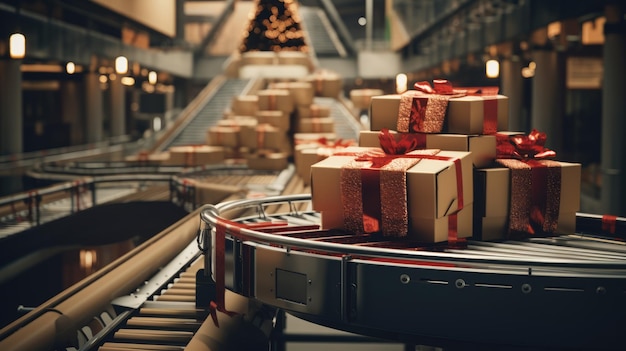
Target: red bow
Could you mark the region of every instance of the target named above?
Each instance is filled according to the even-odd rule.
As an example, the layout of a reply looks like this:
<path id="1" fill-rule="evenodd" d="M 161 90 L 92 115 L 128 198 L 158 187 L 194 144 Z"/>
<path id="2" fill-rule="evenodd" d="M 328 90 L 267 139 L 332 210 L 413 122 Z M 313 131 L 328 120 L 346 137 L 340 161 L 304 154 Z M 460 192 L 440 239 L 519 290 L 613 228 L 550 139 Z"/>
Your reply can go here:
<path id="1" fill-rule="evenodd" d="M 516 135 L 510 136 L 502 134 L 497 134 L 497 158 L 513 158 L 522 160 L 535 159 L 542 159 L 551 158 L 556 156 L 556 152 L 544 147 L 547 137 L 545 133 L 534 129 L 527 135 Z"/>
<path id="2" fill-rule="evenodd" d="M 442 79 L 433 80 L 433 86 L 431 87 L 430 83 L 426 81 L 416 82 L 413 87 L 417 90 L 427 94 L 432 94 L 451 95 L 455 94 L 464 93 L 466 92 L 463 90 L 457 90 L 453 89 L 452 84 L 448 80 Z"/>
<path id="3" fill-rule="evenodd" d="M 416 149 L 418 145 L 417 139 L 401 136 L 400 140 L 396 141 L 393 135 L 386 128 L 381 130 L 379 134 L 379 139 L 380 145 L 383 150 L 386 154 L 398 155 L 405 154 Z"/>

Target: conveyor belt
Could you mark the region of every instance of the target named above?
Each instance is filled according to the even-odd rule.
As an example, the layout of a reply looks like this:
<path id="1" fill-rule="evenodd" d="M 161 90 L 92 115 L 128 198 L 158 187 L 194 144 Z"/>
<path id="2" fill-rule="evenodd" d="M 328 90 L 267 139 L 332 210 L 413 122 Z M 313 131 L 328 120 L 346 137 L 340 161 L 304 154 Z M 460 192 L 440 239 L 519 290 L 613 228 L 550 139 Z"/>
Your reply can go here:
<path id="1" fill-rule="evenodd" d="M 213 228 L 215 251 L 223 234 L 225 251 L 223 263 L 214 257 L 213 275 L 223 275 L 226 288 L 315 323 L 365 335 L 434 346 L 509 349 L 619 349 L 622 344 L 620 332 L 626 325 L 626 262 L 623 236 L 601 237 L 578 233 L 554 237 L 533 237 L 523 240 L 497 242 L 463 241 L 455 243 L 427 244 L 372 235 L 357 235 L 339 230 L 310 229 L 310 224 L 319 222 L 319 213 L 293 207 L 309 199 L 309 194 L 248 201 L 238 201 L 222 204 L 202 212 L 203 221 Z M 242 224 L 283 223 L 282 229 L 273 226 L 266 229 L 240 228 L 227 223 L 229 211 L 255 208 L 261 215 L 237 216 L 236 221 Z M 259 210 L 275 203 L 289 203 L 289 211 L 280 215 L 268 215 Z"/>

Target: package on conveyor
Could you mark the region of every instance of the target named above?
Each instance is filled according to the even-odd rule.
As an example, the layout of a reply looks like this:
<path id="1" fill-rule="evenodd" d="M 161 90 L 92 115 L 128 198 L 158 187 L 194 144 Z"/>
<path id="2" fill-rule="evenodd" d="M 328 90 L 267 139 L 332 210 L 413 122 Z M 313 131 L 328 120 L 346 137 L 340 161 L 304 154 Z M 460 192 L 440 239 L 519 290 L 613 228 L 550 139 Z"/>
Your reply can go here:
<path id="1" fill-rule="evenodd" d="M 313 86 L 316 96 L 338 98 L 342 94 L 343 88 L 343 80 L 340 75 L 335 72 L 327 70 L 319 70 L 303 78 L 304 81 L 310 82 Z"/>
<path id="2" fill-rule="evenodd" d="M 200 166 L 210 164 L 215 164 L 223 162 L 225 158 L 225 152 L 224 147 L 204 145 L 184 145 L 182 146 L 173 146 L 168 149 L 169 159 L 162 164 L 167 165 L 177 165 L 189 167 L 196 166 Z"/>
<path id="3" fill-rule="evenodd" d="M 235 125 L 214 125 L 207 128 L 206 135 L 206 141 L 207 145 L 214 146 L 222 146 L 226 147 L 235 148 L 240 147 L 240 127 Z"/>
<path id="4" fill-rule="evenodd" d="M 352 140 L 329 140 L 324 138 L 320 138 L 315 143 L 311 142 L 296 145 L 294 149 L 294 164 L 296 169 L 296 173 L 302 180 L 304 185 L 309 186 L 311 176 L 310 171 L 312 165 L 336 153 L 344 152 L 352 147 L 356 147 L 356 141 Z"/>
<path id="5" fill-rule="evenodd" d="M 451 84 L 444 80 L 435 80 L 432 88 L 428 82 L 419 82 L 415 84 L 415 90 L 410 90 L 402 94 L 395 94 L 376 96 L 372 96 L 369 113 L 371 130 L 378 130 L 387 129 L 403 132 L 478 134 L 493 134 L 500 130 L 508 130 L 508 97 L 497 94 L 497 88 L 488 87 L 478 88 L 452 88 Z"/>
<path id="6" fill-rule="evenodd" d="M 383 89 L 354 89 L 350 91 L 350 99 L 354 108 L 361 110 L 368 110 L 371 103 L 372 96 L 377 96 L 384 95 Z"/>
<path id="7" fill-rule="evenodd" d="M 313 86 L 310 82 L 296 81 L 287 81 L 283 82 L 275 82 L 270 84 L 268 89 L 276 89 L 285 90 L 289 91 L 295 105 L 296 106 L 308 106 L 312 104 L 314 99 L 315 92 Z"/>
<path id="8" fill-rule="evenodd" d="M 452 151 L 467 151 L 472 152 L 470 156 L 475 167 L 485 167 L 492 164 L 495 159 L 496 153 L 496 139 L 495 135 L 474 135 L 439 133 L 402 133 L 384 129 L 381 131 L 360 131 L 359 136 L 359 146 L 366 147 L 380 147 L 379 137 L 381 133 L 387 133 L 394 138 L 397 142 L 414 143 L 417 149 L 438 149 Z"/>
<path id="9" fill-rule="evenodd" d="M 320 212 L 322 227 L 327 229 L 340 228 L 355 233 L 381 232 L 383 236 L 404 237 L 428 243 L 450 241 L 472 236 L 473 202 L 473 169 L 469 152 L 442 151 L 429 149 L 406 152 L 399 150 L 382 150 L 378 148 L 363 148 L 364 152 L 354 155 L 333 155 L 311 166 L 311 185 L 313 209 Z"/>
<path id="10" fill-rule="evenodd" d="M 124 157 L 125 162 L 136 163 L 140 165 L 158 165 L 166 163 L 169 159 L 169 152 L 166 151 L 160 152 L 151 153 L 147 151 L 142 151 L 135 154 Z"/>
<path id="11" fill-rule="evenodd" d="M 334 118 L 330 117 L 313 117 L 309 118 L 298 118 L 297 123 L 296 131 L 299 133 L 334 133 L 335 129 L 335 122 Z"/>
<path id="12" fill-rule="evenodd" d="M 290 155 L 292 151 L 292 145 L 290 140 L 286 131 L 268 124 L 259 124 L 251 129 L 246 128 L 241 130 L 241 146 L 246 147 L 252 150 L 263 149 L 270 149 L 282 152 Z"/>
<path id="13" fill-rule="evenodd" d="M 279 110 L 284 112 L 287 114 L 291 114 L 295 109 L 295 105 L 293 99 L 289 90 L 283 89 L 265 89 L 257 91 L 258 101 L 258 110 Z"/>
<path id="14" fill-rule="evenodd" d="M 244 154 L 246 159 L 248 168 L 258 170 L 282 170 L 287 168 L 289 163 L 288 159 L 289 155 L 287 153 L 274 150 L 263 149 L 259 149 L 252 152 Z"/>
<path id="15" fill-rule="evenodd" d="M 273 126 L 281 130 L 286 131 L 291 131 L 291 115 L 279 110 L 258 110 L 255 116 L 258 124 L 268 124 Z"/>
<path id="16" fill-rule="evenodd" d="M 232 98 L 230 110 L 231 109 L 233 115 L 249 116 L 253 116 L 257 113 L 258 109 L 258 101 L 259 99 L 257 95 L 239 95 Z"/>
<path id="17" fill-rule="evenodd" d="M 313 70 L 314 65 L 309 54 L 305 52 L 297 51 L 279 51 L 277 54 L 277 64 L 281 66 L 288 65 L 292 65 L 305 66 L 309 72 Z"/>
<path id="18" fill-rule="evenodd" d="M 547 136 L 543 133 L 534 130 L 527 135 L 516 133 L 498 133 L 497 157 L 495 166 L 475 170 L 475 230 L 477 238 L 484 240 L 494 240 L 523 237 L 531 235 L 560 234 L 575 233 L 576 214 L 580 206 L 581 165 L 577 163 L 554 161 L 556 154 L 544 146 Z"/>
<path id="19" fill-rule="evenodd" d="M 240 66 L 255 65 L 275 65 L 278 59 L 276 52 L 272 51 L 249 51 L 241 53 Z"/>
<path id="20" fill-rule="evenodd" d="M 331 117 L 331 111 L 330 106 L 315 104 L 310 105 L 303 105 L 297 106 L 297 111 L 296 109 L 298 119 L 311 118 L 316 118 Z"/>

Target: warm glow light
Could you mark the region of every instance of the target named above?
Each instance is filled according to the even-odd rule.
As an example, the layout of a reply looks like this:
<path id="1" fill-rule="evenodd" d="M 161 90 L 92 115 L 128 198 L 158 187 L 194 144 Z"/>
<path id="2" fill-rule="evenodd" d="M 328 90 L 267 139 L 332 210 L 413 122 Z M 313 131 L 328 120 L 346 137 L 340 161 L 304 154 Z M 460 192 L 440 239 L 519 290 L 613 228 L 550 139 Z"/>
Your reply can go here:
<path id="1" fill-rule="evenodd" d="M 121 83 L 124 85 L 129 86 L 133 86 L 135 83 L 135 79 L 132 77 L 122 77 L 121 79 Z"/>
<path id="2" fill-rule="evenodd" d="M 160 117 L 154 117 L 153 122 L 153 130 L 156 132 L 160 131 L 162 128 L 162 121 Z"/>
<path id="3" fill-rule="evenodd" d="M 535 71 L 535 70 L 528 67 L 524 67 L 521 72 L 521 73 L 524 78 L 530 78 L 534 77 Z"/>
<path id="4" fill-rule="evenodd" d="M 489 78 L 497 78 L 499 75 L 499 62 L 496 60 L 487 60 L 485 67 L 486 67 L 486 76 Z"/>
<path id="5" fill-rule="evenodd" d="M 99 82 L 103 84 L 107 83 L 108 79 L 107 75 L 103 75 L 105 74 L 99 76 Z"/>
<path id="6" fill-rule="evenodd" d="M 9 47 L 10 57 L 14 59 L 21 59 L 25 57 L 26 45 L 26 40 L 24 35 L 20 33 L 15 33 L 10 36 L 9 41 Z"/>
<path id="7" fill-rule="evenodd" d="M 128 71 L 128 60 L 126 57 L 122 56 L 118 56 L 115 60 L 115 71 L 119 74 L 126 74 Z"/>
<path id="8" fill-rule="evenodd" d="M 407 85 L 408 79 L 406 74 L 401 73 L 396 76 L 396 91 L 399 95 L 400 94 L 404 92 L 408 90 Z"/>
<path id="9" fill-rule="evenodd" d="M 150 71 L 148 74 L 148 79 L 149 83 L 154 85 L 155 84 L 157 83 L 157 73 L 154 71 Z"/>
<path id="10" fill-rule="evenodd" d="M 532 62 L 529 62 L 528 67 L 532 70 L 534 71 L 536 68 L 536 63 L 534 61 L 530 61 Z"/>
<path id="11" fill-rule="evenodd" d="M 74 74 L 76 70 L 76 67 L 74 63 L 72 62 L 68 62 L 66 65 L 66 72 L 69 74 Z"/>
<path id="12" fill-rule="evenodd" d="M 367 23 L 367 19 L 364 17 L 360 17 L 358 20 L 358 24 L 361 26 L 365 26 Z"/>

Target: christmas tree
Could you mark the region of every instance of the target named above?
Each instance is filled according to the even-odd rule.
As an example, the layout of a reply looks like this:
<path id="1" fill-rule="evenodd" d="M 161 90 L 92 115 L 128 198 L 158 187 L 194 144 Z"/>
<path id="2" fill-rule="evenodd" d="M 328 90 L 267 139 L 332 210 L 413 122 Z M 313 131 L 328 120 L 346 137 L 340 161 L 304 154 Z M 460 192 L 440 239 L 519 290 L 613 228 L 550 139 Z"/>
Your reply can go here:
<path id="1" fill-rule="evenodd" d="M 297 14 L 297 6 L 294 0 L 258 0 L 254 16 L 250 21 L 247 31 L 244 34 L 244 39 L 240 48 L 240 52 L 255 51 L 283 51 L 283 50 L 308 52 L 308 49 L 305 43 L 303 30 L 301 29 L 300 20 Z"/>

